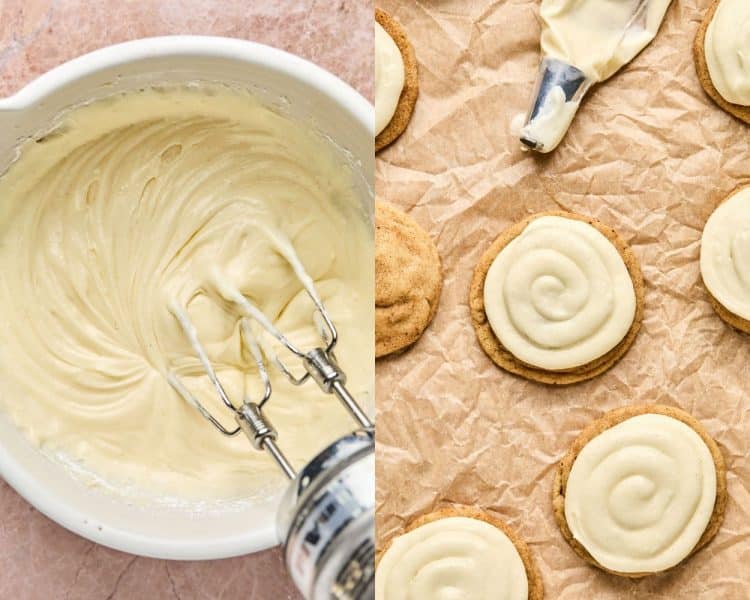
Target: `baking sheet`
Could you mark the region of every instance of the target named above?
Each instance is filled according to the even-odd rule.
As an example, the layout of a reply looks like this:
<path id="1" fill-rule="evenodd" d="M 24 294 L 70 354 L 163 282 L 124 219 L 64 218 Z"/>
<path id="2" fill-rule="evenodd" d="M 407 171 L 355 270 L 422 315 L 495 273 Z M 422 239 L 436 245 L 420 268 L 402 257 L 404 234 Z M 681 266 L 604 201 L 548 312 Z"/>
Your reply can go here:
<path id="1" fill-rule="evenodd" d="M 444 264 L 445 285 L 437 318 L 422 338 L 408 353 L 377 362 L 378 437 L 378 540 L 382 544 L 412 518 L 449 501 L 480 506 L 498 513 L 528 541 L 544 580 L 547 598 L 740 599 L 750 596 L 750 379 L 750 336 L 735 333 L 714 314 L 700 280 L 698 259 L 701 230 L 713 207 L 738 185 L 750 183 L 750 128 L 724 113 L 705 96 L 694 71 L 691 45 L 709 0 L 674 0 L 656 40 L 624 70 L 589 94 L 564 142 L 547 158 L 523 153 L 510 130 L 511 117 L 526 110 L 539 58 L 538 0 L 477 1 L 453 0 L 411 1 L 379 0 L 376 4 L 396 17 L 406 28 L 420 64 L 420 97 L 408 130 L 394 145 L 377 155 L 377 195 L 406 209 L 436 240 Z M 642 266 L 646 284 L 646 309 L 641 333 L 625 358 L 601 378 L 556 390 L 509 375 L 490 362 L 477 343 L 468 312 L 468 291 L 474 265 L 500 231 L 529 214 L 556 208 L 592 215 L 616 229 L 632 246 Z M 697 416 L 719 443 L 727 461 L 730 501 L 722 531 L 708 547 L 669 573 L 635 581 L 608 575 L 582 562 L 565 543 L 553 519 L 550 496 L 556 465 L 582 427 L 605 412 L 624 405 L 649 402 L 677 405 Z"/>

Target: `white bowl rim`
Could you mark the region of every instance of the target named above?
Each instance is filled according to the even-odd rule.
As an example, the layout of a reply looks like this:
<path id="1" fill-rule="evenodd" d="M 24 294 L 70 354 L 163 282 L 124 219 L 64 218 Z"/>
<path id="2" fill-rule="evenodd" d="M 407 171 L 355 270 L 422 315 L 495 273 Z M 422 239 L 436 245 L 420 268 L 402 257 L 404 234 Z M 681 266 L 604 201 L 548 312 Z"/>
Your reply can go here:
<path id="1" fill-rule="evenodd" d="M 138 39 L 104 47 L 70 60 L 50 70 L 31 81 L 11 96 L 0 98 L 0 110 L 22 110 L 40 101 L 71 81 L 115 66 L 145 59 L 178 55 L 182 56 L 191 55 L 207 56 L 263 64 L 318 89 L 334 100 L 340 103 L 359 121 L 370 130 L 374 132 L 372 104 L 344 81 L 312 62 L 280 49 L 252 41 L 226 37 L 193 35 L 173 35 Z"/>
<path id="2" fill-rule="evenodd" d="M 138 39 L 104 47 L 70 60 L 37 77 L 11 96 L 0 98 L 0 113 L 22 111 L 39 103 L 62 87 L 99 71 L 142 60 L 170 56 L 196 56 L 218 58 L 256 64 L 274 70 L 315 88 L 341 107 L 374 136 L 373 105 L 344 81 L 314 63 L 283 50 L 259 43 L 235 38 L 195 35 L 172 35 Z M 274 522 L 256 528 L 251 536 L 242 532 L 207 543 L 184 544 L 179 549 L 165 540 L 132 533 L 125 529 L 108 527 L 95 535 L 87 524 L 87 515 L 78 509 L 59 502 L 7 452 L 0 443 L 0 476 L 21 496 L 43 514 L 67 529 L 85 538 L 115 549 L 137 555 L 181 560 L 216 559 L 248 554 L 276 546 L 279 542 Z"/>

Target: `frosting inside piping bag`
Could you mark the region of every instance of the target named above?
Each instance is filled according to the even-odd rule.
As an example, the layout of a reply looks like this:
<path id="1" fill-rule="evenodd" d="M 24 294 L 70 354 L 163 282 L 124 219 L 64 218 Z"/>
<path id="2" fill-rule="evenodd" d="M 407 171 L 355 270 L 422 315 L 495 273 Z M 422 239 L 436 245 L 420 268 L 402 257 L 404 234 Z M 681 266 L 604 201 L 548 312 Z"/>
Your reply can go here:
<path id="1" fill-rule="evenodd" d="M 361 206 L 354 173 L 329 143 L 303 125 L 262 106 L 247 92 L 216 86 L 152 89 L 117 96 L 71 110 L 47 137 L 24 145 L 19 159 L 0 180 L 0 313 L 0 405 L 36 445 L 81 467 L 89 483 L 103 482 L 127 493 L 201 500 L 250 497 L 283 479 L 275 464 L 242 436 L 222 437 L 166 380 L 171 371 L 228 427 L 235 425 L 230 412 L 222 406 L 170 306 L 186 311 L 231 397 L 237 405 L 246 394 L 258 401 L 263 390 L 253 358 L 240 336 L 241 309 L 222 295 L 220 288 L 238 290 L 304 349 L 320 344 L 311 302 L 289 263 L 279 251 L 279 240 L 287 240 L 304 265 L 338 328 L 341 337 L 338 356 L 348 374 L 350 390 L 367 406 L 372 384 L 372 273 L 360 265 L 372 263 L 372 230 Z M 312 384 L 295 388 L 269 365 L 274 391 L 267 412 L 291 461 L 298 466 L 329 442 L 354 427 L 339 403 Z"/>
<path id="2" fill-rule="evenodd" d="M 582 99 L 592 84 L 606 80 L 628 63 L 654 39 L 671 0 L 543 0 L 539 11 L 542 21 L 541 47 L 543 56 L 538 75 L 532 106 L 523 128 L 521 137 L 524 144 L 542 153 L 553 151 L 563 138 L 572 122 Z"/>
<path id="3" fill-rule="evenodd" d="M 654 39 L 671 0 L 543 0 L 540 12 L 543 22 L 541 42 L 542 50 L 546 55 L 564 60 L 580 69 L 596 82 L 605 80 L 630 61 Z"/>

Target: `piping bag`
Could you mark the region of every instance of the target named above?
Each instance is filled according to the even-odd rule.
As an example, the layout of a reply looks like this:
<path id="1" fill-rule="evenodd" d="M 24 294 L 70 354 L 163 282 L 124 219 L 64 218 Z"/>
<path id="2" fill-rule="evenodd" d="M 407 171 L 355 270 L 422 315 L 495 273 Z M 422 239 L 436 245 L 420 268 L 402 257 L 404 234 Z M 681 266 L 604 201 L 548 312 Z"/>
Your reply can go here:
<path id="1" fill-rule="evenodd" d="M 630 61 L 654 39 L 671 0 L 542 0 L 540 14 L 543 22 L 541 44 L 543 55 L 533 90 L 532 99 L 520 133 L 520 140 L 524 147 L 541 153 L 551 152 L 561 142 L 572 122 L 583 98 L 594 84 L 605 80 Z"/>

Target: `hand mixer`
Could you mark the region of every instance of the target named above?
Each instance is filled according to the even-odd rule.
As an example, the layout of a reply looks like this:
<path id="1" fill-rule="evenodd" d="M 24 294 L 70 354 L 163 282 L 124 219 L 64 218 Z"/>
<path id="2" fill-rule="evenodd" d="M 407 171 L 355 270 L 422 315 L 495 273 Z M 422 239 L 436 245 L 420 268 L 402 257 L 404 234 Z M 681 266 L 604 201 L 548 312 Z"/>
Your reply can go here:
<path id="1" fill-rule="evenodd" d="M 168 375 L 169 382 L 184 399 L 193 406 L 223 435 L 232 436 L 242 432 L 248 437 L 254 448 L 268 453 L 291 482 L 282 499 L 277 516 L 277 528 L 284 545 L 286 565 L 295 583 L 307 600 L 369 600 L 374 598 L 374 454 L 373 423 L 345 387 L 346 377 L 333 354 L 339 335 L 311 280 L 290 244 L 275 239 L 277 248 L 293 269 L 314 305 L 313 317 L 322 341 L 320 346 L 307 351 L 300 349 L 263 314 L 249 299 L 217 277 L 214 282 L 220 294 L 239 308 L 243 315 L 240 326 L 242 340 L 250 350 L 263 385 L 263 397 L 257 404 L 247 396 L 239 407 L 229 398 L 186 312 L 176 305 L 170 308 L 196 352 L 205 371 L 224 406 L 234 414 L 236 428 L 226 428 L 182 383 L 173 372 Z M 314 458 L 297 474 L 277 443 L 278 434 L 262 410 L 273 393 L 263 354 L 273 354 L 267 349 L 262 350 L 250 325 L 252 321 L 300 360 L 305 374 L 296 377 L 275 353 L 271 358 L 274 364 L 296 386 L 313 379 L 324 393 L 336 395 L 360 428 L 334 442 Z"/>

